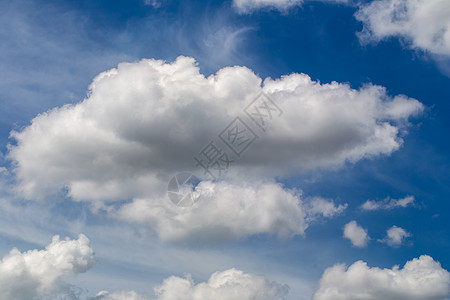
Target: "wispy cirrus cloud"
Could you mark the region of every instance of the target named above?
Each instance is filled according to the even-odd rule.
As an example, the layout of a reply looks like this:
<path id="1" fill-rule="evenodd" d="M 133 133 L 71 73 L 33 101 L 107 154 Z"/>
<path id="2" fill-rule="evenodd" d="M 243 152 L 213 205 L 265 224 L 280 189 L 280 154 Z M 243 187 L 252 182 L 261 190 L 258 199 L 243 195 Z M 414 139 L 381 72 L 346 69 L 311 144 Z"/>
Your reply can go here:
<path id="1" fill-rule="evenodd" d="M 342 4 L 351 6 L 357 9 L 354 15 L 357 20 L 363 23 L 363 30 L 356 33 L 362 45 L 384 41 L 393 38 L 397 38 L 405 48 L 420 51 L 430 55 L 442 72 L 448 76 L 450 72 L 450 21 L 450 8 L 447 0 L 432 0 L 428 1 L 414 0 L 378 0 L 366 2 L 347 0 L 316 0 L 331 4 Z M 250 14 L 256 11 L 265 10 L 277 10 L 283 13 L 288 13 L 290 9 L 312 1 L 308 0 L 233 0 L 233 5 L 239 14 Z"/>
<path id="2" fill-rule="evenodd" d="M 114 49 L 107 49 L 95 35 L 93 20 L 77 11 L 63 8 L 63 5 L 57 5 L 53 3 L 39 3 L 27 0 L 11 1 L 7 0 L 0 3 L 0 38 L 2 42 L 0 46 L 0 101 L 3 113 L 0 124 L 8 127 L 17 122 L 19 126 L 27 124 L 29 119 L 38 113 L 55 106 L 73 102 L 85 95 L 85 86 L 99 71 L 117 64 L 118 62 L 131 57 Z"/>
<path id="3" fill-rule="evenodd" d="M 275 9 L 284 12 L 293 7 L 300 6 L 304 3 L 312 0 L 233 0 L 233 5 L 239 13 L 249 13 L 253 12 L 257 10 L 266 9 Z M 347 3 L 351 0 L 320 0 L 318 1 L 333 3 Z"/>
<path id="4" fill-rule="evenodd" d="M 393 199 L 389 197 L 386 197 L 385 199 L 377 201 L 375 200 L 368 200 L 364 203 L 361 205 L 361 209 L 364 210 L 368 211 L 381 210 L 389 210 L 397 208 L 404 208 L 410 206 L 414 206 L 415 204 L 415 197 L 413 196 L 406 196 L 406 197 L 398 199 Z"/>
<path id="5" fill-rule="evenodd" d="M 347 203 L 343 204 L 336 205 L 333 201 L 318 197 L 315 197 L 304 200 L 304 205 L 306 213 L 309 219 L 313 220 L 320 217 L 325 218 L 329 218 L 341 214 L 347 209 L 348 205 Z"/>

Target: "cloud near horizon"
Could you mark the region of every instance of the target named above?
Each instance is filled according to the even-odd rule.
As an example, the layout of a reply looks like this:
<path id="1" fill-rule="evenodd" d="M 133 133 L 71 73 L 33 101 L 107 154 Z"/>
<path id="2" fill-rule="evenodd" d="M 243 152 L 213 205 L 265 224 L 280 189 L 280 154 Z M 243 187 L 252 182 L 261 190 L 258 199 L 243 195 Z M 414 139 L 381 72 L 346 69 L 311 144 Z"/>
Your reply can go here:
<path id="1" fill-rule="evenodd" d="M 338 264 L 325 270 L 312 299 L 317 300 L 366 300 L 389 299 L 409 300 L 413 299 L 422 300 L 443 299 L 450 295 L 450 273 L 441 267 L 440 263 L 429 256 L 423 255 L 405 263 L 403 268 L 396 266 L 390 269 L 382 269 L 375 267 L 369 267 L 364 261 L 358 261 L 347 267 L 343 264 Z M 68 276 L 88 271 L 93 266 L 93 250 L 89 246 L 89 239 L 81 233 L 78 240 L 60 240 L 58 236 L 54 236 L 51 243 L 42 250 L 30 250 L 22 253 L 15 249 L 3 257 L 0 263 L 0 298 L 7 300 L 44 299 L 66 295 L 68 286 L 61 280 Z M 252 299 L 265 300 L 286 300 L 289 290 L 289 286 L 270 280 L 265 276 L 246 272 L 233 268 L 223 271 L 214 272 L 207 281 L 195 283 L 191 275 L 166 277 L 162 283 L 153 287 L 153 296 L 142 295 L 135 291 L 101 291 L 94 297 L 88 299 L 97 300 L 204 300 L 208 299 L 229 300 L 248 300 Z M 71 295 L 72 299 L 82 299 L 75 295 Z"/>
<path id="2" fill-rule="evenodd" d="M 143 296 L 138 294 L 134 291 L 124 291 L 111 293 L 104 291 L 100 292 L 93 300 L 188 300 L 250 300 L 254 299 L 263 300 L 285 300 L 289 290 L 289 287 L 273 281 L 269 281 L 266 277 L 241 271 L 233 268 L 225 271 L 220 271 L 213 273 L 207 281 L 195 284 L 190 274 L 183 278 L 174 275 L 165 279 L 161 285 L 154 287 L 156 297 L 152 298 Z"/>
<path id="3" fill-rule="evenodd" d="M 442 268 L 439 262 L 434 261 L 432 257 L 423 255 L 406 263 L 403 268 L 395 266 L 391 269 L 382 269 L 375 267 L 369 267 L 364 261 L 357 261 L 347 268 L 344 264 L 338 264 L 325 270 L 312 300 L 372 300 L 387 299 L 410 300 L 422 300 L 443 299 L 450 296 L 450 273 L 446 270 Z"/>
<path id="4" fill-rule="evenodd" d="M 425 1 L 417 0 L 376 0 L 361 6 L 355 15 L 356 19 L 364 23 L 363 31 L 359 35 L 360 39 L 363 43 L 372 42 L 378 42 L 393 37 L 398 37 L 403 41 L 407 47 L 414 49 L 420 49 L 435 55 L 444 55 L 450 58 L 450 2 L 446 0 L 429 0 Z"/>

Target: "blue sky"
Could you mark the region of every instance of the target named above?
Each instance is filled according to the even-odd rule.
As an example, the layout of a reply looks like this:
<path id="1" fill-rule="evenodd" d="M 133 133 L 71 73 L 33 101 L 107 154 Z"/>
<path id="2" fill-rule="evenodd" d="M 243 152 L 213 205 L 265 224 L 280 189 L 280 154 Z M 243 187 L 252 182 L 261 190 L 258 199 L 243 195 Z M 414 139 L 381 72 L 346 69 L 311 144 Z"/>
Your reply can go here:
<path id="1" fill-rule="evenodd" d="M 0 234 L 0 299 L 14 299 L 233 299 L 233 292 L 246 299 L 450 299 L 450 231 L 450 143 L 446 133 L 450 128 L 450 5 L 446 0 L 302 1 L 249 0 L 223 1 L 7 1 L 0 1 L 0 165 L 1 169 Z M 254 129 L 259 136 L 223 177 L 210 181 L 192 159 L 210 140 L 219 141 L 217 135 L 236 116 L 251 124 L 243 110 L 262 91 L 284 110 L 266 133 Z M 166 197 L 167 183 L 174 174 L 184 171 L 192 172 L 201 179 L 202 194 L 193 207 L 177 207 Z M 426 274 L 436 275 L 429 281 L 418 280 Z M 390 285 L 392 273 L 398 272 L 396 284 Z M 374 209 L 362 208 L 370 200 Z M 352 276 L 367 279 L 358 283 Z"/>

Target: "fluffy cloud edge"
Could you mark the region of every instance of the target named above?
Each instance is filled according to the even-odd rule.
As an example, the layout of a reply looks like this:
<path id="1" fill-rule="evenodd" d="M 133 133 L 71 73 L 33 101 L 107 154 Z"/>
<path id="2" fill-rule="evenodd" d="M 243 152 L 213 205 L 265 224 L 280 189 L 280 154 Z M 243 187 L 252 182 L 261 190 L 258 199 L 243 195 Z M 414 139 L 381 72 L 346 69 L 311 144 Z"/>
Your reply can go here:
<path id="1" fill-rule="evenodd" d="M 366 85 L 357 90 L 346 84 L 334 82 L 322 84 L 305 74 L 292 74 L 276 79 L 267 78 L 263 80 L 246 67 L 226 67 L 205 78 L 192 57 L 181 57 L 170 63 L 161 60 L 147 59 L 131 63 L 121 63 L 118 67 L 99 74 L 90 85 L 90 93 L 84 101 L 54 109 L 35 117 L 29 126 L 20 131 L 11 133 L 17 144 L 9 147 L 9 158 L 13 160 L 14 171 L 18 182 L 17 189 L 26 198 L 38 199 L 48 197 L 50 193 L 63 190 L 72 200 L 89 202 L 93 208 L 111 211 L 123 220 L 149 223 L 163 239 L 182 239 L 189 236 L 195 240 L 201 236 L 206 224 L 218 230 L 219 235 L 206 232 L 211 239 L 223 240 L 230 236 L 239 238 L 254 234 L 276 234 L 284 238 L 304 233 L 307 218 L 330 217 L 342 213 L 346 205 L 337 206 L 317 199 L 309 208 L 309 216 L 305 217 L 307 208 L 295 205 L 299 197 L 274 185 L 260 185 L 261 180 L 268 182 L 303 170 L 338 167 L 345 163 L 392 153 L 403 144 L 402 135 L 410 117 L 421 113 L 424 107 L 418 100 L 401 95 L 390 97 L 382 86 Z M 204 180 L 202 185 L 220 194 L 209 196 L 213 203 L 204 203 L 192 213 L 170 207 L 166 197 L 167 185 L 172 174 L 178 170 L 193 171 L 196 167 L 192 157 L 208 144 L 207 137 L 214 139 L 233 118 L 245 115 L 251 105 L 262 105 L 256 97 L 263 94 L 269 98 L 265 104 L 272 102 L 283 109 L 282 117 L 270 119 L 270 127 L 259 129 L 250 118 L 245 120 L 262 136 L 254 147 L 217 183 L 211 184 Z M 265 217 L 272 209 L 277 215 L 258 220 L 253 212 L 243 212 L 241 208 L 261 210 Z M 255 199 L 242 204 L 241 193 L 259 196 L 262 204 L 257 207 Z M 229 203 L 221 204 L 223 195 L 228 195 Z M 267 194 L 258 193 L 257 188 L 266 189 Z M 236 216 L 251 217 L 246 222 Z M 235 214 L 228 214 L 231 208 Z"/>
<path id="2" fill-rule="evenodd" d="M 93 300 L 187 300 L 208 300 L 212 299 L 223 300 L 249 300 L 253 299 L 264 300 L 285 300 L 288 293 L 289 287 L 267 279 L 265 276 L 249 273 L 233 268 L 223 271 L 214 272 L 207 281 L 196 283 L 189 274 L 184 277 L 172 276 L 164 279 L 162 283 L 153 289 L 157 297 L 151 298 L 140 295 L 134 291 L 109 292 L 105 291 L 100 292 Z"/>
<path id="3" fill-rule="evenodd" d="M 444 55 L 450 58 L 450 6 L 447 0 L 430 0 L 426 1 L 408 0 L 376 0 L 360 6 L 358 11 L 355 14 L 355 18 L 363 23 L 364 27 L 362 32 L 358 33 L 361 43 L 376 42 L 392 37 L 398 37 L 404 41 L 406 46 L 413 49 L 419 49 L 437 55 Z"/>
<path id="4" fill-rule="evenodd" d="M 410 117 L 422 113 L 423 105 L 418 101 L 401 95 L 390 98 L 383 87 L 368 85 L 356 91 L 348 85 L 335 82 L 324 84 L 313 81 L 306 74 L 293 74 L 274 80 L 267 78 L 261 88 L 262 79 L 245 67 L 226 67 L 205 79 L 192 57 L 180 57 L 171 63 L 149 59 L 133 63 L 121 63 L 117 68 L 99 74 L 91 84 L 89 96 L 82 102 L 53 109 L 34 118 L 29 126 L 19 132 L 13 131 L 10 136 L 17 141 L 17 145 L 10 145 L 8 157 L 12 162 L 17 182 L 17 189 L 25 198 L 38 199 L 65 188 L 71 198 L 80 201 L 120 201 L 156 193 L 162 194 L 170 175 L 178 169 L 196 169 L 192 158 L 207 142 L 206 137 L 214 138 L 227 123 L 241 113 L 246 104 L 263 91 L 284 109 L 283 118 L 271 119 L 274 128 L 257 141 L 260 147 L 252 147 L 252 154 L 242 158 L 233 170 L 237 173 L 247 170 L 247 177 L 261 176 L 266 177 L 282 176 L 308 169 L 334 167 L 366 158 L 388 155 L 399 148 L 403 142 L 401 132 Z M 299 121 L 301 130 L 297 130 Z"/>
<path id="5" fill-rule="evenodd" d="M 247 14 L 260 9 L 265 8 L 269 8 L 276 9 L 281 11 L 285 11 L 290 8 L 301 5 L 305 1 L 301 0 L 233 0 L 233 6 L 237 11 L 239 13 L 243 14 Z"/>
<path id="6" fill-rule="evenodd" d="M 368 242 L 370 239 L 367 230 L 360 226 L 357 222 L 353 220 L 345 225 L 344 228 L 343 236 L 351 241 L 352 245 L 356 247 L 361 248 L 367 247 Z"/>
<path id="7" fill-rule="evenodd" d="M 440 263 L 435 261 L 431 256 L 423 255 L 405 263 L 404 267 L 395 266 L 390 269 L 382 269 L 375 267 L 369 267 L 364 261 L 358 261 L 354 263 L 347 268 L 344 264 L 338 264 L 325 270 L 319 282 L 319 286 L 313 296 L 313 300 L 345 300 L 349 299 L 362 300 L 394 299 L 403 300 L 419 299 L 424 300 L 441 299 L 450 296 L 450 273 L 441 267 Z"/>
<path id="8" fill-rule="evenodd" d="M 412 236 L 412 234 L 408 232 L 404 229 L 400 227 L 394 225 L 386 231 L 386 235 L 384 239 L 378 240 L 379 242 L 384 243 L 394 248 L 397 248 L 401 246 L 404 242 L 404 240 Z"/>
<path id="9" fill-rule="evenodd" d="M 51 243 L 46 246 L 42 251 L 37 249 L 21 252 L 15 248 L 2 258 L 0 262 L 0 295 L 2 299 L 27 300 L 39 296 L 50 295 L 54 292 L 61 293 L 64 288 L 64 283 L 61 281 L 64 277 L 86 272 L 94 265 L 94 253 L 92 249 L 89 245 L 89 239 L 81 233 L 76 241 L 68 238 L 61 240 L 58 236 L 54 236 Z"/>
<path id="10" fill-rule="evenodd" d="M 160 199 L 136 199 L 116 210 L 110 211 L 111 217 L 126 221 L 147 224 L 154 229 L 162 241 L 169 242 L 208 243 L 244 239 L 250 236 L 264 234 L 275 235 L 283 240 L 291 238 L 297 235 L 304 235 L 306 229 L 318 219 L 330 218 L 342 214 L 348 204 L 335 205 L 334 201 L 320 198 L 309 199 L 305 204 L 302 198 L 300 190 L 284 188 L 281 184 L 273 182 L 263 182 L 244 184 L 231 183 L 223 181 L 215 182 L 202 180 L 196 188 L 200 196 L 194 206 L 186 208 L 176 206 L 166 198 Z"/>

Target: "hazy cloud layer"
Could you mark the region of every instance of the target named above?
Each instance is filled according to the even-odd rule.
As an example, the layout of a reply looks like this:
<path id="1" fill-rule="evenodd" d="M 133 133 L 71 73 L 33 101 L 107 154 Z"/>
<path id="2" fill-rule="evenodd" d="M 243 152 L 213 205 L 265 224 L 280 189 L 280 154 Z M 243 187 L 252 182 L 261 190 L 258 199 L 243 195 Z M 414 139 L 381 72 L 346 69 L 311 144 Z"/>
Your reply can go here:
<path id="1" fill-rule="evenodd" d="M 391 37 L 400 37 L 410 48 L 428 51 L 433 54 L 450 56 L 450 2 L 445 0 L 377 0 L 362 6 L 355 15 L 356 18 L 364 23 L 364 28 L 359 37 L 363 42 L 378 41 Z"/>
<path id="2" fill-rule="evenodd" d="M 410 300 L 415 299 L 420 300 L 443 299 L 450 295 L 450 275 L 448 271 L 442 268 L 439 262 L 433 260 L 430 256 L 423 255 L 419 257 L 407 262 L 403 268 L 395 266 L 391 269 L 370 268 L 364 261 L 358 261 L 347 268 L 344 264 L 339 264 L 327 269 L 320 280 L 319 287 L 313 296 L 313 300 L 372 300 L 387 299 Z"/>
<path id="3" fill-rule="evenodd" d="M 409 206 L 413 206 L 415 203 L 415 197 L 413 196 L 409 196 L 399 199 L 393 199 L 389 197 L 379 201 L 372 200 L 368 200 L 363 204 L 361 205 L 361 209 L 369 211 L 378 210 L 388 210 L 396 208 L 404 208 Z"/>
<path id="4" fill-rule="evenodd" d="M 166 300 L 208 300 L 212 299 L 219 300 L 250 300 L 254 299 L 263 300 L 281 300 L 285 299 L 289 289 L 287 286 L 269 280 L 263 276 L 248 273 L 235 269 L 230 269 L 225 271 L 212 274 L 208 281 L 195 284 L 189 275 L 184 278 L 173 276 L 165 279 L 162 284 L 154 288 L 156 294 L 156 298 L 146 298 L 134 292 L 120 292 L 112 293 L 103 292 L 94 299 L 115 300 L 139 300 L 143 299 Z"/>
<path id="5" fill-rule="evenodd" d="M 358 225 L 356 221 L 352 221 L 345 225 L 344 230 L 344 237 L 350 240 L 353 246 L 363 248 L 361 247 L 366 247 L 369 240 L 370 239 L 368 235 L 367 230 Z"/>
<path id="6" fill-rule="evenodd" d="M 71 240 L 67 238 L 61 241 L 58 236 L 54 236 L 52 242 L 46 246 L 44 250 L 31 250 L 22 253 L 16 249 L 11 250 L 0 262 L 0 298 L 7 300 L 27 300 L 57 292 L 62 292 L 63 284 L 60 280 L 67 275 L 72 275 L 85 272 L 93 265 L 93 251 L 89 246 L 89 239 L 85 236 L 81 234 L 77 240 Z"/>

